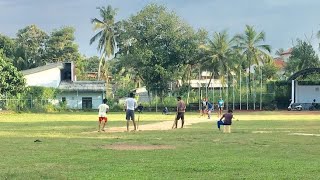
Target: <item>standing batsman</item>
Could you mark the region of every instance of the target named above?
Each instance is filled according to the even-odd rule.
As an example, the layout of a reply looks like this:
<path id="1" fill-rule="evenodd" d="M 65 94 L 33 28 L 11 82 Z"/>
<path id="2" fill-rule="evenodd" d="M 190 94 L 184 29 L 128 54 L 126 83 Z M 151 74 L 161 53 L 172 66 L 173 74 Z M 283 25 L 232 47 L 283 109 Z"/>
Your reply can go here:
<path id="1" fill-rule="evenodd" d="M 137 107 L 137 102 L 134 98 L 134 94 L 132 93 L 130 93 L 129 96 L 130 97 L 125 100 L 126 119 L 127 123 L 127 130 L 129 133 L 129 121 L 132 120 L 134 127 L 134 131 L 136 131 L 136 125 L 135 120 L 134 111 Z"/>
<path id="2" fill-rule="evenodd" d="M 181 127 L 182 129 L 184 125 L 184 115 L 186 107 L 185 102 L 182 100 L 180 96 L 178 97 L 177 98 L 177 102 L 178 100 L 177 107 L 177 113 L 174 124 L 173 128 L 177 128 L 178 121 L 180 118 L 182 122 Z"/>

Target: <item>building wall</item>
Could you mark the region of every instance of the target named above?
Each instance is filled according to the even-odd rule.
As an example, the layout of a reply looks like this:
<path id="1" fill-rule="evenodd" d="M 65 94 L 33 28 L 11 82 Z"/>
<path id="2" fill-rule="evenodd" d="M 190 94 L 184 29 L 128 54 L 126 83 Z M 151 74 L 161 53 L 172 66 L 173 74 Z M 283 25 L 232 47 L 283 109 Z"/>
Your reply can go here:
<path id="1" fill-rule="evenodd" d="M 27 86 L 37 86 L 48 87 L 52 87 L 56 88 L 58 87 L 61 80 L 60 73 L 60 69 L 58 68 L 55 68 L 51 69 L 35 73 L 23 76 L 25 77 Z"/>
<path id="2" fill-rule="evenodd" d="M 102 102 L 102 98 L 103 100 L 104 96 L 103 92 L 65 92 L 61 92 L 57 97 L 60 103 L 62 101 L 62 97 L 65 97 L 66 99 L 67 107 L 73 109 L 82 109 L 82 98 L 85 97 L 92 97 L 92 109 L 98 109 L 98 107 Z"/>
<path id="3" fill-rule="evenodd" d="M 312 103 L 313 99 L 316 99 L 316 102 L 319 103 L 320 101 L 320 85 L 300 85 L 296 86 L 296 103 Z"/>

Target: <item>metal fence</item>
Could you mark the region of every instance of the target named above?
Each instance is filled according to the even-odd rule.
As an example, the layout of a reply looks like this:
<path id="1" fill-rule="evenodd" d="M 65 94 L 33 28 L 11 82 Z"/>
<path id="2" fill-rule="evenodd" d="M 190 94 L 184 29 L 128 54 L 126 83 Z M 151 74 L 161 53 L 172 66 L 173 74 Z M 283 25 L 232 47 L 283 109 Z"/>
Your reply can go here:
<path id="1" fill-rule="evenodd" d="M 45 111 L 43 112 L 51 111 L 55 111 L 71 109 L 78 110 L 93 110 L 97 109 L 99 104 L 101 104 L 101 99 L 93 99 L 90 101 L 84 101 L 81 99 L 68 99 L 63 102 L 60 100 L 38 99 L 12 99 L 7 98 L 3 99 L 0 99 L 0 110 L 25 111 Z M 225 99 L 225 109 L 240 110 L 274 110 L 278 109 L 277 104 L 274 100 L 274 93 L 264 93 L 254 96 L 253 94 L 248 96 L 244 95 L 235 97 L 231 96 L 227 99 Z M 150 105 L 146 102 L 144 110 L 152 112 L 161 112 L 165 105 L 157 104 L 159 105 Z M 201 109 L 200 103 L 191 103 L 187 105 L 187 111 L 197 111 Z M 110 104 L 110 108 L 115 111 L 119 111 L 123 110 L 123 105 L 113 102 Z M 165 107 L 174 112 L 175 108 L 175 104 L 173 104 Z M 216 105 L 216 102 L 213 103 Z"/>
<path id="2" fill-rule="evenodd" d="M 50 103 L 50 100 L 43 99 L 39 100 L 25 99 L 0 99 L 0 109 L 3 110 L 23 111 L 39 108 L 45 108 L 45 107 L 50 105 L 51 106 L 53 105 L 51 101 Z"/>

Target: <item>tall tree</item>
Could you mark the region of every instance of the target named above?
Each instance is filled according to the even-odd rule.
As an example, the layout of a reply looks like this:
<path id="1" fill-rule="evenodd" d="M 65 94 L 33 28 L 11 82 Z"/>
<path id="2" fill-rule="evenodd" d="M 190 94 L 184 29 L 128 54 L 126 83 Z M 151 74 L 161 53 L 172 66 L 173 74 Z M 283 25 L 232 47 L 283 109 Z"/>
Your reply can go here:
<path id="1" fill-rule="evenodd" d="M 75 33 L 75 29 L 71 27 L 62 27 L 64 28 L 54 30 L 50 35 L 50 36 L 46 44 L 46 52 L 45 56 L 46 62 L 62 62 L 71 61 L 76 62 L 80 57 L 78 46 L 75 42 L 75 38 L 74 33 Z"/>
<path id="2" fill-rule="evenodd" d="M 15 48 L 16 50 L 15 44 L 15 40 L 7 36 L 0 34 L 0 49 L 2 49 L 5 56 L 11 59 L 12 57 L 12 60 L 15 56 Z"/>
<path id="3" fill-rule="evenodd" d="M 248 66 L 249 78 L 249 91 L 251 95 L 251 71 L 252 65 L 258 65 L 261 63 L 267 62 L 272 60 L 272 58 L 269 53 L 271 52 L 271 48 L 270 45 L 264 44 L 263 44 L 265 40 L 265 34 L 262 30 L 262 32 L 257 32 L 254 28 L 253 26 L 246 25 L 246 28 L 244 34 L 239 34 L 235 36 L 235 40 L 237 41 L 237 48 L 242 52 L 245 57 L 249 67 Z"/>
<path id="4" fill-rule="evenodd" d="M 127 96 L 129 91 L 130 92 L 133 89 L 137 87 L 141 87 L 139 86 L 140 82 L 140 79 L 136 72 L 135 72 L 133 68 L 126 68 L 126 65 L 123 65 L 118 62 L 120 61 L 117 61 L 111 60 L 111 71 L 113 75 L 112 77 L 114 81 L 113 87 L 113 91 L 116 98 L 123 97 Z M 121 63 L 123 62 L 125 61 L 121 61 Z"/>
<path id="5" fill-rule="evenodd" d="M 23 92 L 23 91 L 25 87 L 25 80 L 23 77 L 22 73 L 18 71 L 16 67 L 14 67 L 12 63 L 5 57 L 2 50 L 0 48 L 0 75 L 1 73 L 0 80 L 0 98 L 2 94 L 3 95 L 5 95 L 7 93 L 9 95 L 15 95 L 18 93 Z"/>
<path id="6" fill-rule="evenodd" d="M 181 68 L 186 65 L 192 63 L 193 55 L 191 54 L 196 53 L 198 44 L 196 34 L 191 27 L 181 21 L 177 15 L 167 11 L 165 7 L 151 4 L 142 9 L 138 14 L 131 17 L 126 21 L 122 22 L 123 26 L 121 29 L 119 44 L 119 48 L 118 59 L 126 64 L 126 67 L 133 68 L 134 70 L 142 80 L 149 91 L 156 92 L 162 98 L 168 89 L 168 83 L 179 78 L 182 73 Z"/>
<path id="7" fill-rule="evenodd" d="M 311 44 L 310 44 L 305 41 L 298 39 L 297 41 L 297 45 L 294 46 L 292 52 L 285 69 L 287 75 L 290 75 L 298 71 L 309 68 L 319 67 L 320 65 L 319 58 L 313 48 Z"/>
<path id="8" fill-rule="evenodd" d="M 271 80 L 275 80 L 279 79 L 279 75 L 277 75 L 277 71 L 278 73 L 280 69 L 276 67 L 274 62 L 271 62 L 273 63 L 263 64 L 265 65 L 260 68 L 262 69 L 258 69 L 260 75 L 260 73 L 262 73 L 262 77 L 263 81 Z M 261 71 L 263 72 L 260 72 Z"/>
<path id="9" fill-rule="evenodd" d="M 235 70 L 235 63 L 233 58 L 231 58 L 232 54 L 236 52 L 234 51 L 233 46 L 233 39 L 229 39 L 227 32 L 228 31 L 224 31 L 220 32 L 215 32 L 213 36 L 213 39 L 209 41 L 208 45 L 205 47 L 207 51 L 207 55 L 208 57 L 204 64 L 208 71 L 214 71 L 217 76 L 219 76 L 222 81 L 223 81 L 226 76 L 230 75 L 230 72 Z M 214 75 L 214 73 L 212 73 L 208 87 L 209 87 L 211 81 Z"/>
<path id="10" fill-rule="evenodd" d="M 98 72 L 98 68 L 100 59 L 98 56 L 91 56 L 93 57 L 89 57 L 85 58 L 84 63 L 84 71 L 87 73 L 96 73 Z"/>
<path id="11" fill-rule="evenodd" d="M 40 29 L 35 25 L 30 25 L 18 31 L 17 36 L 16 43 L 17 41 L 17 47 L 15 63 L 14 63 L 19 70 L 23 70 L 40 66 L 44 64 L 43 57 L 45 50 L 45 42 L 47 41 L 48 37 L 48 36 L 45 32 Z"/>
<path id="12" fill-rule="evenodd" d="M 115 40 L 117 32 L 117 29 L 115 21 L 115 17 L 117 13 L 117 10 L 112 8 L 113 7 L 109 5 L 106 7 L 102 6 L 97 8 L 99 10 L 101 19 L 95 18 L 92 19 L 91 22 L 94 26 L 94 31 L 98 31 L 90 40 L 90 44 L 92 44 L 97 41 L 98 41 L 98 45 L 97 49 L 101 54 L 99 66 L 98 71 L 98 79 L 100 79 L 101 69 L 101 68 L 105 68 L 105 74 L 106 78 L 108 75 L 107 71 L 106 73 L 108 67 L 106 61 L 112 57 L 114 55 L 116 46 L 116 40 Z"/>

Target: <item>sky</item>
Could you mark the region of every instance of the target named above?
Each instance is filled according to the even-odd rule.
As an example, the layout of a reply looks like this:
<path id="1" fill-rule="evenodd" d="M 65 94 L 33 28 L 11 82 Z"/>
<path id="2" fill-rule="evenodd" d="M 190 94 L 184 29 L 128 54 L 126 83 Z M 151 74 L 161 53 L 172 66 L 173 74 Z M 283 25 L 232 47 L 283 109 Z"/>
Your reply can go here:
<path id="1" fill-rule="evenodd" d="M 126 19 L 138 12 L 149 3 L 155 3 L 165 5 L 169 11 L 174 11 L 181 19 L 197 29 L 202 28 L 207 29 L 211 38 L 213 33 L 218 31 L 227 30 L 231 36 L 239 33 L 243 33 L 246 24 L 254 26 L 257 31 L 264 31 L 266 34 L 266 43 L 272 46 L 273 53 L 280 48 L 288 49 L 293 46 L 297 38 L 310 41 L 319 54 L 318 45 L 320 40 L 316 38 L 316 34 L 320 29 L 320 1 L 318 0 L 0 0 L 0 33 L 14 38 L 18 30 L 23 28 L 29 25 L 34 24 L 49 34 L 52 30 L 60 28 L 64 26 L 73 26 L 76 30 L 75 36 L 81 53 L 87 56 L 99 55 L 96 44 L 89 45 L 89 40 L 95 33 L 90 22 L 91 18 L 99 17 L 97 7 L 110 5 L 118 9 L 117 20 Z"/>

